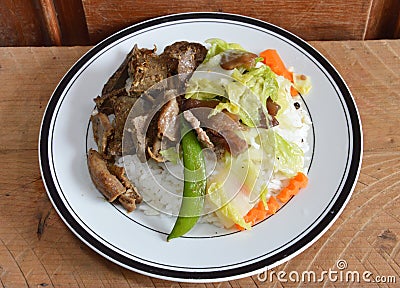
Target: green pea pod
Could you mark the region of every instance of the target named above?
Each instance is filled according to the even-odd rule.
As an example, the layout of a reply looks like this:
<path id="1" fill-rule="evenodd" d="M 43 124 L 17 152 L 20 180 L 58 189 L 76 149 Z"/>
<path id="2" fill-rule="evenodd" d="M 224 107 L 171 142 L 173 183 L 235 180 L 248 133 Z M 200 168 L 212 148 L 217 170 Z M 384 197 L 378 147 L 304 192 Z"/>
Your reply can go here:
<path id="1" fill-rule="evenodd" d="M 181 131 L 183 136 L 181 142 L 183 154 L 184 172 L 184 183 L 183 196 L 179 214 L 171 233 L 167 236 L 167 241 L 182 236 L 191 230 L 197 222 L 203 210 L 205 193 L 206 191 L 206 172 L 204 156 L 201 147 L 194 130 L 189 131 L 189 127 L 185 120 L 181 117 Z"/>

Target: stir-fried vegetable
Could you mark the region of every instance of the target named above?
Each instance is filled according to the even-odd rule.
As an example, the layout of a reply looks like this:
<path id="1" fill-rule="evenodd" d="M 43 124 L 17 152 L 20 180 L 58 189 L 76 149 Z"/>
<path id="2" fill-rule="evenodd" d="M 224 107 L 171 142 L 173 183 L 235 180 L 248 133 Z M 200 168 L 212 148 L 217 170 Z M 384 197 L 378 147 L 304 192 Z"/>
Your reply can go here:
<path id="1" fill-rule="evenodd" d="M 203 210 L 204 202 L 204 198 L 206 190 L 206 173 L 205 162 L 201 147 L 193 130 L 189 131 L 189 127 L 182 117 L 182 136 L 181 144 L 183 153 L 184 173 L 184 184 L 183 197 L 180 210 L 179 215 L 171 232 L 167 237 L 167 241 L 182 236 L 192 229 L 197 222 Z"/>
<path id="2" fill-rule="evenodd" d="M 218 101 L 210 113 L 209 117 L 222 113 L 235 114 L 244 128 L 237 132 L 246 140 L 248 147 L 246 153 L 233 156 L 226 152 L 214 173 L 207 180 L 208 184 L 206 194 L 207 199 L 216 209 L 216 214 L 224 226 L 228 228 L 234 226 L 241 230 L 250 229 L 252 225 L 265 219 L 268 215 L 275 214 L 282 204 L 286 202 L 301 189 L 307 185 L 307 177 L 302 173 L 304 166 L 304 152 L 296 143 L 285 138 L 279 131 L 296 132 L 302 124 L 301 116 L 294 110 L 292 96 L 308 93 L 311 88 L 311 80 L 304 75 L 295 74 L 287 68 L 276 50 L 270 49 L 263 51 L 258 58 L 255 54 L 246 51 L 238 44 L 226 42 L 220 39 L 211 39 L 205 42 L 211 44 L 205 59 L 188 82 L 185 98 Z M 187 213 L 188 207 L 197 213 L 201 212 L 199 207 L 194 207 L 186 197 L 188 195 L 204 195 L 204 191 L 200 192 L 197 188 L 190 190 L 185 178 L 184 198 L 180 214 L 173 230 L 167 240 L 184 235 L 197 221 L 198 217 L 181 217 L 183 212 Z M 266 183 L 272 172 L 291 178 L 289 184 L 277 196 L 270 195 Z M 198 161 L 198 154 L 185 152 L 185 145 L 193 145 L 196 140 L 196 150 L 201 148 L 192 133 L 187 143 L 182 139 L 183 157 L 193 157 Z M 267 125 L 267 120 L 279 120 L 279 126 L 275 129 Z M 223 65 L 222 59 L 229 59 L 229 65 Z M 274 113 L 267 104 L 274 105 Z M 203 202 L 197 204 L 202 207 Z M 202 182 L 197 185 L 204 186 Z"/>
<path id="3" fill-rule="evenodd" d="M 268 214 L 269 215 L 275 214 L 279 209 L 280 205 L 277 199 L 283 204 L 287 202 L 291 197 L 297 194 L 299 190 L 306 187 L 308 182 L 307 176 L 301 172 L 300 172 L 296 174 L 296 176 L 291 178 L 288 185 L 284 188 L 283 188 L 276 198 L 273 194 L 269 199 L 266 206 L 262 200 L 247 213 L 243 218 L 246 222 L 246 226 L 242 226 L 240 223 L 236 223 L 236 228 L 240 230 L 248 229 L 249 224 L 251 226 L 267 218 Z"/>
<path id="4" fill-rule="evenodd" d="M 289 71 L 286 67 L 284 63 L 278 53 L 275 49 L 268 49 L 260 53 L 260 55 L 263 58 L 263 62 L 270 67 L 272 71 L 278 75 L 285 77 L 287 79 L 293 83 L 293 72 Z M 290 92 L 292 96 L 296 96 L 298 93 L 296 89 L 292 86 Z"/>
<path id="5" fill-rule="evenodd" d="M 289 184 L 283 189 L 281 191 L 277 196 L 277 197 L 282 203 L 286 203 L 290 198 L 298 193 L 301 188 L 305 188 L 307 186 L 308 180 L 307 176 L 301 172 L 299 172 L 295 177 L 291 178 Z"/>

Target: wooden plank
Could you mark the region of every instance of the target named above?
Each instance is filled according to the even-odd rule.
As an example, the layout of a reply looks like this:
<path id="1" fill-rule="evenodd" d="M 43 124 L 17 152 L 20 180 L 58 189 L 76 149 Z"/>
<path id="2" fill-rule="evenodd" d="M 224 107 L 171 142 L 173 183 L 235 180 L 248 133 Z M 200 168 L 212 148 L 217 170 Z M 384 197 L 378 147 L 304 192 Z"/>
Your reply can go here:
<path id="1" fill-rule="evenodd" d="M 396 0 L 373 0 L 370 13 L 366 27 L 364 39 L 370 39 L 399 38 L 398 34 L 400 14 L 400 1 Z"/>
<path id="2" fill-rule="evenodd" d="M 348 282 L 339 281 L 333 282 L 325 281 L 314 285 L 310 283 L 279 282 L 275 274 L 272 280 L 256 276 L 228 282 L 196 285 L 177 283 L 155 279 L 121 268 L 92 251 L 69 230 L 52 207 L 39 176 L 39 169 L 36 149 L 41 115 L 53 89 L 66 71 L 89 47 L 13 48 L 2 47 L 0 53 L 0 122 L 5 124 L 0 131 L 0 165 L 2 172 L 0 179 L 0 287 L 206 287 L 318 287 L 349 286 Z M 342 271 L 370 271 L 375 275 L 390 276 L 400 274 L 400 198 L 398 192 L 400 188 L 400 136 L 398 132 L 400 117 L 396 109 L 400 104 L 400 40 L 376 41 L 310 42 L 333 63 L 349 86 L 354 96 L 361 115 L 365 140 L 363 163 L 360 179 L 353 195 L 343 213 L 331 228 L 309 248 L 293 259 L 273 269 L 277 273 L 281 271 L 292 272 L 337 270 L 336 261 L 342 259 L 347 261 L 348 269 Z M 358 287 L 368 286 L 361 282 Z M 368 287 L 379 287 L 369 283 Z"/>
<path id="3" fill-rule="evenodd" d="M 0 46 L 29 46 L 42 45 L 46 43 L 46 37 L 42 31 L 39 12 L 33 1 L 19 0 L 2 0 L 0 6 Z"/>
<path id="4" fill-rule="evenodd" d="M 400 134 L 395 126 L 400 124 L 397 109 L 400 105 L 400 94 L 398 90 L 400 86 L 400 41 L 380 41 L 359 42 L 319 42 L 315 45 L 332 63 L 336 67 L 347 82 L 356 100 L 357 104 L 361 107 L 360 111 L 363 126 L 364 136 L 364 151 L 400 151 Z M 336 55 L 337 51 L 346 51 L 341 55 L 346 59 L 341 59 Z M 344 60 L 348 65 L 343 65 Z M 392 122 L 389 126 L 386 122 Z"/>
<path id="5" fill-rule="evenodd" d="M 112 33 L 131 24 L 154 17 L 169 14 L 184 12 L 215 11 L 241 14 L 267 21 L 280 26 L 294 33 L 307 40 L 334 40 L 359 39 L 363 38 L 372 0 L 349 1 L 345 0 L 306 0 L 270 1 L 266 2 L 251 0 L 243 2 L 238 0 L 218 1 L 200 0 L 196 1 L 182 0 L 172 0 L 168 1 L 160 0 L 148 1 L 144 0 L 128 1 L 106 0 L 82 0 L 86 16 L 89 33 L 92 43 L 96 43 Z"/>
<path id="6" fill-rule="evenodd" d="M 47 32 L 47 34 L 50 39 L 51 46 L 52 45 L 61 46 L 61 30 L 58 21 L 57 16 L 53 2 L 53 0 L 39 0 L 39 5 L 40 5 L 42 25 Z"/>
<path id="7" fill-rule="evenodd" d="M 397 18 L 395 31 L 394 36 L 393 38 L 396 39 L 400 39 L 400 12 Z"/>
<path id="8" fill-rule="evenodd" d="M 87 28 L 85 16 L 81 0 L 71 0 L 67 1 L 63 0 L 53 0 L 55 8 L 57 12 L 62 38 L 62 43 L 64 46 L 81 45 L 89 45 L 89 36 Z"/>
<path id="9" fill-rule="evenodd" d="M 72 49 L 64 49 L 62 54 L 56 53 L 55 48 L 20 48 L 10 49 L 0 49 L 0 57 L 2 60 L 0 63 L 0 80 L 2 93 L 0 96 L 0 119 L 1 123 L 9 123 L 0 129 L 0 150 L 6 150 L 10 151 L 17 150 L 37 149 L 38 142 L 39 128 L 44 110 L 50 97 L 58 82 L 69 68 L 88 48 Z M 31 116 L 27 118 L 27 113 Z"/>

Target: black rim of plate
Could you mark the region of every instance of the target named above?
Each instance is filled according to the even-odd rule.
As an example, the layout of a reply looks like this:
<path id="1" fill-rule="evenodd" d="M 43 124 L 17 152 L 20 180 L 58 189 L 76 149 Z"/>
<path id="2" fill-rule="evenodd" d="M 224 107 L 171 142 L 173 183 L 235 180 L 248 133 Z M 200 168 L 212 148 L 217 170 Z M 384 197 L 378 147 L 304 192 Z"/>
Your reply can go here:
<path id="1" fill-rule="evenodd" d="M 298 37 L 283 29 L 263 21 L 234 14 L 216 13 L 209 13 L 196 13 L 176 14 L 158 18 L 134 25 L 111 36 L 91 49 L 71 68 L 58 85 L 49 102 L 42 121 L 39 144 L 39 152 L 42 177 L 49 196 L 61 217 L 68 225 L 72 231 L 78 235 L 93 249 L 117 263 L 133 270 L 153 276 L 175 280 L 205 280 L 235 278 L 264 269 L 284 260 L 310 244 L 315 240 L 330 226 L 341 211 L 351 194 L 357 179 L 361 162 L 362 148 L 362 139 L 361 126 L 357 109 L 350 92 L 340 75 L 330 63 L 310 45 Z M 106 246 L 91 235 L 79 224 L 69 212 L 57 191 L 51 172 L 49 158 L 49 140 L 51 124 L 55 109 L 64 90 L 73 77 L 85 63 L 104 48 L 116 41 L 135 32 L 165 23 L 186 20 L 200 20 L 198 19 L 225 20 L 252 25 L 276 33 L 299 46 L 312 56 L 319 64 L 323 66 L 334 81 L 342 95 L 349 114 L 353 140 L 352 145 L 352 154 L 348 156 L 351 160 L 349 164 L 348 174 L 337 199 L 330 210 L 318 224 L 303 237 L 285 249 L 274 255 L 247 265 L 230 269 L 199 272 L 195 271 L 181 271 L 156 267 L 136 261 L 122 255 Z"/>

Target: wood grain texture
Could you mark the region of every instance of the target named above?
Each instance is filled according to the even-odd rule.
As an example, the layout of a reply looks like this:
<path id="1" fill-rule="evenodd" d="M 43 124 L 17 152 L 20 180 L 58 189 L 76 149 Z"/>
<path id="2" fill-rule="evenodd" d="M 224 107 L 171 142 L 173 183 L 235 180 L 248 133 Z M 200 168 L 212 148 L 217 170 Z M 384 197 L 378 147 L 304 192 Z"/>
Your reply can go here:
<path id="1" fill-rule="evenodd" d="M 37 6 L 36 7 L 33 1 L 21 0 L 0 0 L 0 46 L 33 46 L 46 44 L 46 35 L 43 33 L 41 25 L 41 16 Z"/>
<path id="2" fill-rule="evenodd" d="M 99 256 L 72 234 L 51 206 L 40 178 L 37 155 L 37 142 L 41 117 L 52 91 L 67 70 L 89 47 L 54 48 L 0 48 L 0 121 L 4 124 L 0 132 L 0 262 L 0 286 L 7 287 L 349 287 L 396 287 L 395 285 L 371 283 L 367 285 L 360 283 L 326 282 L 314 284 L 307 283 L 279 282 L 275 277 L 273 281 L 261 281 L 255 276 L 233 281 L 198 285 L 170 282 L 144 276 L 122 268 Z M 400 132 L 400 117 L 397 110 L 400 104 L 400 40 L 386 41 L 310 42 L 333 63 L 348 84 L 357 103 L 363 124 L 364 140 L 364 156 L 360 177 L 350 202 L 333 226 L 313 245 L 295 258 L 273 269 L 276 273 L 280 271 L 314 271 L 318 273 L 330 269 L 336 269 L 336 260 L 343 259 L 348 262 L 348 271 L 370 271 L 375 275 L 387 276 L 396 275 L 397 285 L 400 281 L 400 218 Z"/>
<path id="3" fill-rule="evenodd" d="M 132 24 L 155 17 L 173 13 L 209 11 L 235 13 L 257 18 L 280 26 L 294 33 L 307 40 L 339 40 L 354 39 L 359 40 L 363 39 L 372 0 L 349 1 L 345 0 L 306 0 L 266 1 L 250 0 L 245 2 L 238 0 L 222 1 L 200 0 L 196 1 L 180 0 L 163 1 L 159 0 L 148 1 L 144 0 L 129 0 L 125 1 L 111 0 L 83 0 L 89 33 L 92 43 L 96 43 L 118 30 Z"/>
<path id="4" fill-rule="evenodd" d="M 398 27 L 397 27 L 400 17 L 400 1 L 396 0 L 373 0 L 367 23 L 365 32 L 364 39 L 393 38 L 399 38 L 397 31 Z"/>
<path id="5" fill-rule="evenodd" d="M 41 13 L 42 11 L 41 19 L 43 23 L 43 27 L 44 27 L 51 42 L 49 43 L 52 45 L 60 46 L 62 41 L 61 38 L 62 38 L 60 26 L 58 20 L 56 11 L 54 5 L 53 0 L 39 0 L 40 7 Z"/>
<path id="6" fill-rule="evenodd" d="M 89 36 L 87 28 L 86 21 L 81 0 L 53 0 L 54 5 L 56 10 L 60 27 L 62 38 L 62 45 L 66 46 L 81 45 L 89 45 Z"/>

